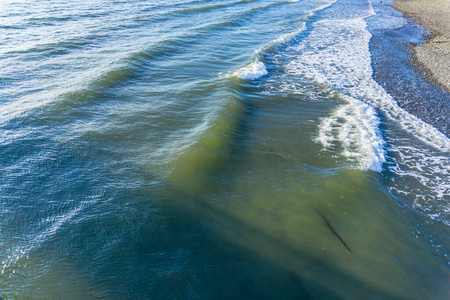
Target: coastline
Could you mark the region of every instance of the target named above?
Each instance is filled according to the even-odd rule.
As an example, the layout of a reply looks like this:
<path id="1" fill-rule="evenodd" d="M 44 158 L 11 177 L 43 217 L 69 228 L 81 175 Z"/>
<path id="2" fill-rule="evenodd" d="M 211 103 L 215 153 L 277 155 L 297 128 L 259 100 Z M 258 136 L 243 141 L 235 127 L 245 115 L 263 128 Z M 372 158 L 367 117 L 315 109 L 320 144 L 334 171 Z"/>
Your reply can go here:
<path id="1" fill-rule="evenodd" d="M 425 43 L 413 47 L 413 55 L 416 64 L 421 67 L 428 76 L 432 83 L 438 84 L 448 91 L 450 91 L 450 21 L 450 0 L 430 0 L 426 2 L 419 0 L 396 0 L 390 5 L 395 9 L 414 21 L 421 26 L 427 29 L 431 34 Z"/>

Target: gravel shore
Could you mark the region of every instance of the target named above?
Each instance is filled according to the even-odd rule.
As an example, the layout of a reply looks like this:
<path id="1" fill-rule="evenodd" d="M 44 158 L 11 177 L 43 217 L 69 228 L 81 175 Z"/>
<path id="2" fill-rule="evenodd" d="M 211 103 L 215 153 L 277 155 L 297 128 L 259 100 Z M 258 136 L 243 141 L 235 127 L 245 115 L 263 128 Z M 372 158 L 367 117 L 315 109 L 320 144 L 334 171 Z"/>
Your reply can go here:
<path id="1" fill-rule="evenodd" d="M 414 56 L 417 64 L 421 66 L 430 77 L 447 90 L 450 90 L 450 0 L 395 0 L 391 6 L 413 20 L 420 25 L 428 29 L 430 33 L 426 43 L 414 47 Z"/>

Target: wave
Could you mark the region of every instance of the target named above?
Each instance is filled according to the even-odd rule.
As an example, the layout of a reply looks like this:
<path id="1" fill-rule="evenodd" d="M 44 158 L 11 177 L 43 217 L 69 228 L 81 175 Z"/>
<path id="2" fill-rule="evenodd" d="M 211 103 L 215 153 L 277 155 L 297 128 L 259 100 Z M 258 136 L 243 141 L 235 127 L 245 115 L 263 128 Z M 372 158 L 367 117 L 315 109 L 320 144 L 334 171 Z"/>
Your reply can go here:
<path id="1" fill-rule="evenodd" d="M 218 87 L 218 97 L 222 99 L 220 105 L 216 107 L 196 126 L 191 129 L 189 133 L 184 133 L 182 138 L 173 138 L 174 144 L 169 145 L 165 154 L 159 154 L 166 158 L 161 166 L 163 177 L 173 184 L 185 186 L 192 190 L 199 186 L 204 184 L 211 174 L 221 169 L 225 161 L 232 142 L 236 137 L 236 131 L 245 112 L 245 104 L 239 95 L 242 88 L 240 82 L 232 79 L 237 77 L 243 80 L 255 80 L 269 73 L 264 63 L 258 56 L 263 52 L 267 53 L 275 50 L 277 46 L 286 43 L 302 32 L 305 28 L 305 23 L 301 23 L 297 29 L 281 36 L 265 45 L 258 51 L 254 61 L 239 69 L 223 79 L 217 79 L 227 85 L 222 88 Z"/>
<path id="2" fill-rule="evenodd" d="M 243 1 L 239 1 L 235 2 L 227 4 L 208 5 L 206 6 L 196 7 L 181 9 L 174 12 L 176 13 L 182 14 L 186 13 L 189 13 L 202 12 L 215 9 L 227 7 L 238 3 L 240 3 Z"/>
<path id="3" fill-rule="evenodd" d="M 145 12 L 150 11 L 154 13 L 155 9 L 162 8 L 166 10 L 169 8 L 177 8 L 181 6 L 192 5 L 200 3 L 208 3 L 211 1 L 207 0 L 191 0 L 193 1 L 189 1 L 174 3 L 168 3 L 164 2 L 158 3 L 148 3 L 149 6 L 141 8 L 141 11 Z M 124 1 L 125 4 L 128 1 Z"/>
<path id="4" fill-rule="evenodd" d="M 162 166 L 164 176 L 170 183 L 194 186 L 205 182 L 199 182 L 194 183 L 191 181 L 205 176 L 198 176 L 203 173 L 210 174 L 220 169 L 224 162 L 245 110 L 245 104 L 238 94 L 241 87 L 240 82 L 233 79 L 237 77 L 242 80 L 256 80 L 269 73 L 262 59 L 262 53 L 267 54 L 274 51 L 280 45 L 284 45 L 305 30 L 305 23 L 301 22 L 299 27 L 293 31 L 282 35 L 265 45 L 257 51 L 253 62 L 218 80 L 226 83 L 226 92 L 220 91 L 221 104 L 204 117 L 203 121 L 193 128 L 181 139 L 175 138 L 176 144 L 166 148 L 171 152 L 164 154 L 167 158 Z M 254 8 L 248 11 L 240 13 L 239 16 L 254 12 L 260 9 L 282 4 L 289 3 L 289 1 L 284 1 Z"/>
<path id="5" fill-rule="evenodd" d="M 291 40 L 305 30 L 305 24 L 306 23 L 302 22 L 299 27 L 299 28 L 291 32 L 282 35 L 270 42 L 265 45 L 256 51 L 256 56 L 253 62 L 235 71 L 231 76 L 239 78 L 243 80 L 255 80 L 260 78 L 268 74 L 268 72 L 265 64 L 262 60 L 263 54 L 268 54 L 275 51 L 279 46 L 287 44 Z"/>
<path id="6" fill-rule="evenodd" d="M 264 5 L 260 6 L 251 7 L 247 10 L 235 12 L 227 16 L 226 20 L 203 26 L 192 28 L 193 31 L 201 31 L 207 33 L 211 30 L 215 30 L 223 28 L 223 27 L 236 26 L 242 25 L 242 20 L 260 11 L 271 7 L 286 4 L 290 1 L 281 1 L 283 2 L 278 2 Z M 246 2 L 254 2 L 252 1 L 239 1 L 231 4 L 228 6 L 240 5 Z M 287 41 L 290 37 L 289 34 L 284 35 Z M 295 36 L 295 32 L 290 34 Z"/>
<path id="7" fill-rule="evenodd" d="M 176 36 L 170 39 L 159 40 L 147 48 L 139 51 L 121 53 L 121 57 L 116 56 L 113 60 L 109 59 L 96 66 L 83 68 L 78 72 L 70 75 L 71 80 L 63 87 L 57 87 L 47 88 L 41 91 L 35 91 L 31 97 L 27 96 L 10 103 L 3 104 L 0 114 L 0 124 L 5 124 L 14 119 L 26 117 L 31 110 L 37 113 L 29 116 L 35 119 L 39 119 L 43 117 L 52 117 L 74 108 L 90 104 L 101 96 L 105 91 L 109 89 L 125 83 L 139 75 L 142 70 L 149 62 L 172 55 L 180 52 L 186 44 L 186 39 L 191 38 L 193 39 L 202 34 L 198 33 L 194 33 L 189 36 Z"/>
<path id="8" fill-rule="evenodd" d="M 0 276 L 7 275 L 9 280 L 10 279 L 16 276 L 25 278 L 24 273 L 29 260 L 29 255 L 35 250 L 40 248 L 45 243 L 50 241 L 55 238 L 58 233 L 70 222 L 74 222 L 74 219 L 79 216 L 81 211 L 97 203 L 99 197 L 92 197 L 92 200 L 83 201 L 78 205 L 66 212 L 61 213 L 56 216 L 51 216 L 44 219 L 35 227 L 44 227 L 37 233 L 31 233 L 29 237 L 24 239 L 26 241 L 8 249 L 3 249 L 2 254 L 6 256 L 0 263 Z"/>
<path id="9" fill-rule="evenodd" d="M 235 6 L 246 5 L 254 2 L 254 0 L 242 0 L 238 1 L 234 1 L 229 3 L 210 5 L 207 5 L 195 7 L 191 7 L 172 11 L 166 13 L 171 15 L 176 14 L 180 14 L 199 13 L 213 10 L 223 8 L 231 8 Z M 277 2 L 261 5 L 256 2 L 256 6 L 248 8 L 247 10 L 239 13 L 241 15 L 249 14 L 254 13 L 260 10 L 270 8 L 270 7 L 282 5 L 291 2 L 289 1 L 280 1 L 282 2 Z"/>
<path id="10" fill-rule="evenodd" d="M 305 31 L 306 27 L 306 22 L 300 22 L 298 28 L 293 31 L 286 33 L 281 35 L 277 38 L 264 45 L 259 49 L 255 51 L 256 55 L 253 62 L 235 71 L 232 75 L 239 78 L 243 80 L 255 80 L 260 78 L 268 74 L 267 68 L 263 61 L 265 55 L 269 55 L 279 49 L 280 46 L 285 46 L 294 39 L 300 34 Z M 302 20 L 312 17 L 316 12 L 324 9 L 333 4 L 336 0 L 330 1 L 324 4 L 311 9 L 305 13 L 305 16 L 300 18 Z M 296 1 L 285 1 L 263 6 L 257 8 L 265 8 L 270 6 L 283 4 L 290 3 Z"/>
<path id="11" fill-rule="evenodd" d="M 70 16 L 61 16 L 57 17 L 53 16 L 48 16 L 44 17 L 32 17 L 26 20 L 29 21 L 50 21 L 48 22 L 56 21 L 54 22 L 66 21 L 70 20 L 74 17 Z"/>
<path id="12" fill-rule="evenodd" d="M 241 79 L 246 80 L 255 80 L 263 76 L 268 74 L 265 64 L 257 59 L 255 59 L 255 61 L 233 73 L 233 76 L 235 76 Z"/>
<path id="13" fill-rule="evenodd" d="M 191 46 L 202 41 L 200 38 L 214 30 L 220 30 L 227 27 L 240 25 L 238 21 L 259 9 L 259 6 L 250 10 L 240 11 L 229 16 L 225 21 L 221 20 L 208 25 L 198 26 L 191 29 L 187 35 L 184 31 L 177 32 L 163 40 L 154 42 L 141 50 L 122 54 L 122 57 L 106 62 L 95 68 L 70 75 L 75 77 L 68 86 L 58 89 L 59 93 L 50 95 L 44 91 L 41 96 L 34 94 L 34 99 L 43 98 L 38 102 L 27 98 L 19 100 L 2 110 L 2 120 L 10 120 L 24 115 L 26 111 L 41 108 L 39 118 L 43 114 L 56 115 L 70 108 L 83 105 L 98 97 L 107 89 L 127 81 L 137 75 L 148 62 L 163 57 L 167 57 L 179 52 L 187 46 Z M 97 36 L 83 36 L 76 39 L 69 39 L 56 43 L 43 44 L 14 54 L 38 53 L 46 56 L 68 54 L 72 50 L 86 50 L 93 42 L 98 43 Z M 262 59 L 255 59 L 255 63 L 243 68 L 240 77 L 248 79 L 255 79 L 267 73 Z M 305 24 L 301 23 L 300 27 L 295 31 L 281 36 L 261 49 L 267 52 L 272 51 L 276 45 L 285 43 L 303 30 Z M 242 1 L 234 2 L 240 5 Z M 279 1 L 273 5 L 280 5 Z"/>
<path id="14" fill-rule="evenodd" d="M 211 109 L 209 113 L 204 116 L 202 121 L 196 126 L 191 129 L 189 133 L 184 133 L 182 139 L 178 138 L 172 139 L 173 142 L 167 148 L 168 153 L 163 154 L 166 158 L 161 165 L 161 171 L 165 179 L 174 184 L 188 186 L 192 189 L 200 185 L 204 185 L 210 174 L 220 170 L 223 166 L 226 160 L 232 142 L 236 137 L 236 132 L 245 111 L 245 105 L 238 92 L 241 88 L 239 83 L 227 79 L 225 80 L 220 80 L 221 84 L 226 84 L 221 89 L 218 85 L 216 96 L 219 98 L 220 104 L 215 103 L 215 107 Z"/>
<path id="15" fill-rule="evenodd" d="M 257 55 L 270 54 L 278 50 L 280 46 L 285 46 L 303 32 L 305 31 L 306 27 L 306 23 L 301 21 L 298 27 L 298 28 L 291 32 L 286 33 L 281 35 L 277 38 L 263 46 L 259 49 L 256 51 Z"/>
<path id="16" fill-rule="evenodd" d="M 349 161 L 355 164 L 358 169 L 367 170 L 372 170 L 378 172 L 382 172 L 383 164 L 386 160 L 384 147 L 385 143 L 379 128 L 380 124 L 380 120 L 375 110 L 369 105 L 350 97 L 342 96 L 343 100 L 348 102 L 341 106 L 329 117 L 322 119 L 316 141 L 322 144 L 325 151 L 342 147 L 341 154 Z"/>
<path id="17" fill-rule="evenodd" d="M 289 48 L 291 59 L 286 68 L 286 73 L 301 81 L 328 86 L 346 96 L 346 103 L 327 118 L 323 119 L 319 129 L 317 140 L 323 144 L 325 149 L 342 146 L 342 154 L 350 161 L 357 161 L 358 168 L 382 171 L 385 165 L 394 174 L 390 188 L 393 193 L 403 199 L 407 199 L 408 206 L 434 220 L 444 221 L 449 215 L 447 195 L 450 187 L 448 168 L 442 167 L 449 164 L 448 155 L 450 151 L 450 139 L 435 128 L 400 108 L 393 97 L 388 94 L 372 77 L 371 56 L 369 49 L 371 35 L 366 28 L 365 18 L 373 14 L 369 6 L 360 16 L 355 16 L 355 11 L 350 11 L 348 20 L 341 14 L 338 19 L 331 11 L 326 13 L 331 17 L 314 22 L 307 36 L 299 43 Z M 384 131 L 380 131 L 380 119 L 383 119 Z M 400 136 L 410 136 L 403 141 Z M 334 11 L 343 8 L 335 7 Z M 394 25 L 399 24 L 397 19 Z"/>
<path id="18" fill-rule="evenodd" d="M 11 50 L 4 53 L 6 55 L 34 54 L 43 54 L 47 57 L 50 55 L 58 55 L 67 54 L 73 50 L 79 50 L 91 45 L 106 37 L 105 35 L 85 35 L 78 37 L 74 37 L 66 39 L 56 42 L 45 43 L 39 44 L 32 46 L 27 45 L 27 47 L 23 49 L 17 48 L 15 50 Z"/>
<path id="19" fill-rule="evenodd" d="M 299 75 L 319 83 L 324 83 L 331 86 L 344 94 L 370 104 L 377 108 L 383 115 L 396 122 L 401 120 L 400 124 L 406 130 L 412 133 L 428 144 L 443 152 L 450 153 L 450 140 L 436 129 L 400 108 L 393 98 L 377 83 L 373 80 L 369 47 L 368 47 L 371 35 L 366 29 L 366 24 L 363 18 L 354 18 L 356 19 L 324 20 L 318 21 L 308 38 L 297 46 L 295 50 L 301 54 L 296 56 L 288 65 L 287 72 L 292 74 Z"/>
<path id="20" fill-rule="evenodd" d="M 39 93 L 34 94 L 33 99 L 24 98 L 2 109 L 2 122 L 10 120 L 24 115 L 27 111 L 43 107 L 42 113 L 57 114 L 61 111 L 73 106 L 79 106 L 94 99 L 106 89 L 114 86 L 131 78 L 142 69 L 141 65 L 144 61 L 155 59 L 159 56 L 167 56 L 177 52 L 176 47 L 182 48 L 194 44 L 197 38 L 202 36 L 206 33 L 210 34 L 212 30 L 219 30 L 225 27 L 240 25 L 238 21 L 263 8 L 288 3 L 287 0 L 266 5 L 253 7 L 247 10 L 232 14 L 227 20 L 193 28 L 187 36 L 184 32 L 175 33 L 165 40 L 156 42 L 146 46 L 144 50 L 123 54 L 121 58 L 115 58 L 111 61 L 103 63 L 95 68 L 84 72 L 69 74 L 73 78 L 69 85 L 59 88 L 57 94 L 44 91 L 39 96 Z M 66 55 L 73 50 L 87 50 L 94 43 L 98 43 L 98 39 L 106 36 L 89 35 L 63 40 L 59 42 L 39 45 L 11 53 L 18 55 L 33 53 L 48 56 Z M 262 58 L 257 58 L 254 63 L 249 65 L 246 71 L 239 76 L 248 79 L 255 79 L 265 74 L 266 69 Z M 304 23 L 302 23 L 298 30 L 281 36 L 276 40 L 263 47 L 260 51 L 270 53 L 276 46 L 287 42 L 303 30 Z M 233 4 L 247 4 L 253 1 L 240 1 Z M 47 109 L 49 105 L 55 107 Z"/>

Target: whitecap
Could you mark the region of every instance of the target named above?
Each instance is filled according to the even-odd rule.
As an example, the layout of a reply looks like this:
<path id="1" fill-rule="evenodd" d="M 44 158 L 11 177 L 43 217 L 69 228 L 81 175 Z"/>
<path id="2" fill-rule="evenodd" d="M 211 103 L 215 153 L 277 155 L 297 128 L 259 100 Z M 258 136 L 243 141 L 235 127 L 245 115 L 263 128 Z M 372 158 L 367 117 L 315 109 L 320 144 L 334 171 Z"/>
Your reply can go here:
<path id="1" fill-rule="evenodd" d="M 380 120 L 372 106 L 352 98 L 343 96 L 347 103 L 337 108 L 329 117 L 323 118 L 319 127 L 319 133 L 315 141 L 322 144 L 325 150 L 337 148 L 342 148 L 341 153 L 348 161 L 354 163 L 356 168 L 363 170 L 372 170 L 378 172 L 382 172 L 383 163 L 386 161 L 384 148 L 385 142 L 379 129 Z"/>
<path id="2" fill-rule="evenodd" d="M 268 74 L 268 72 L 264 63 L 257 59 L 255 59 L 255 61 L 244 67 L 236 71 L 233 75 L 241 79 L 246 80 L 255 80 L 259 78 Z"/>

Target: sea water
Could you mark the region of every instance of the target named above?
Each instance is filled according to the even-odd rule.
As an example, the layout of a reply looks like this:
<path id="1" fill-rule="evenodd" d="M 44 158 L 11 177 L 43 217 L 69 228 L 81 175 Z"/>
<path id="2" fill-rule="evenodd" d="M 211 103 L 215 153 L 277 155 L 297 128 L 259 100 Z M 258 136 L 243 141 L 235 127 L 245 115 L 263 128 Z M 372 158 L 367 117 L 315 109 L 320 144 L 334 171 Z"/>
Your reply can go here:
<path id="1" fill-rule="evenodd" d="M 444 133 L 401 108 L 383 76 L 392 65 L 378 63 L 384 54 L 375 47 L 418 27 L 380 1 L 356 0 L 251 1 L 227 0 L 123 1 L 9 0 L 0 3 L 0 296 L 4 299 L 447 299 L 450 288 L 450 140 Z M 415 73 L 398 60 L 404 70 L 405 81 Z"/>

